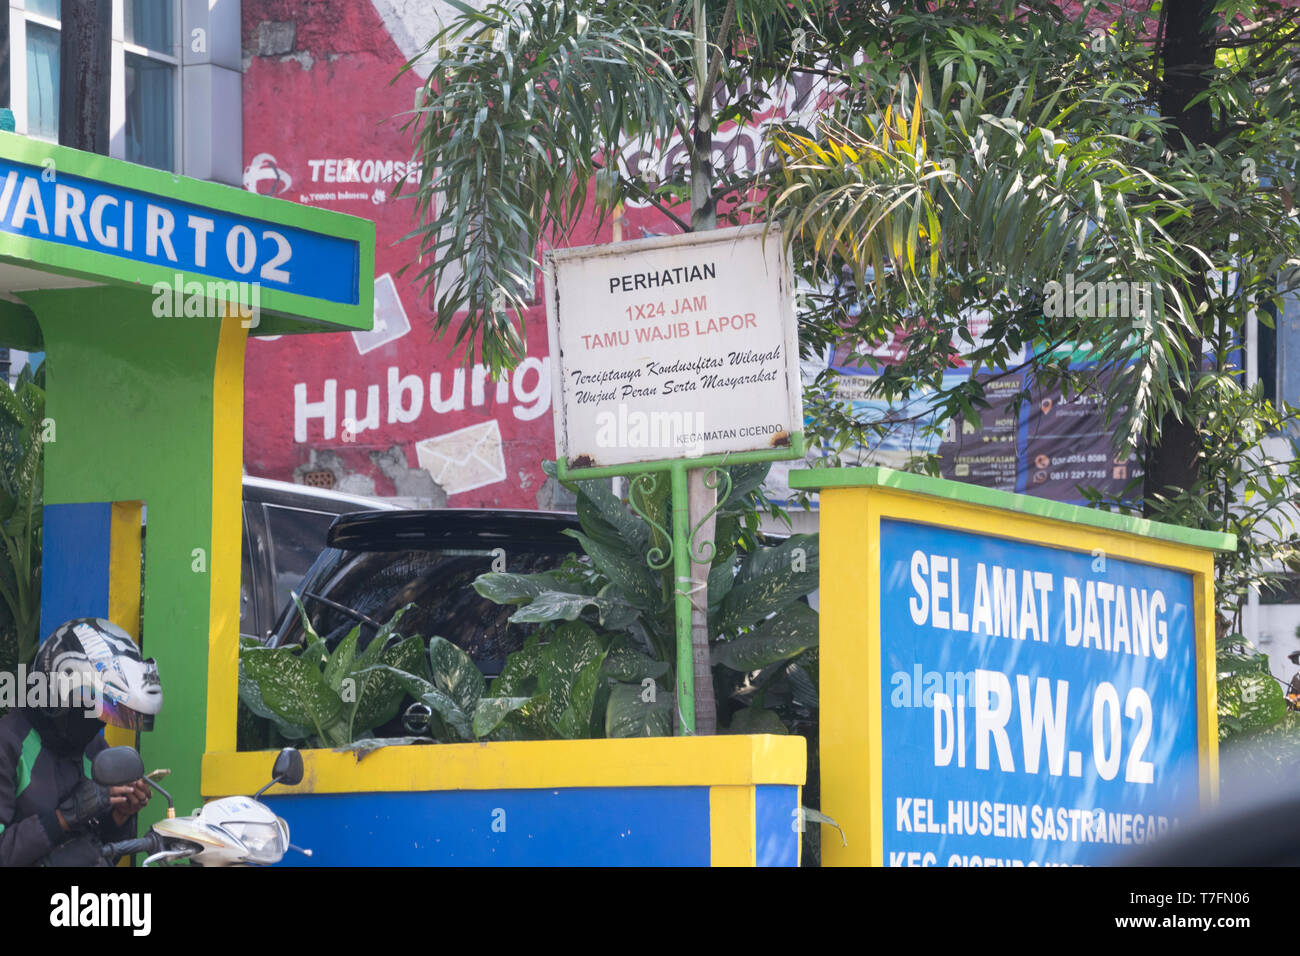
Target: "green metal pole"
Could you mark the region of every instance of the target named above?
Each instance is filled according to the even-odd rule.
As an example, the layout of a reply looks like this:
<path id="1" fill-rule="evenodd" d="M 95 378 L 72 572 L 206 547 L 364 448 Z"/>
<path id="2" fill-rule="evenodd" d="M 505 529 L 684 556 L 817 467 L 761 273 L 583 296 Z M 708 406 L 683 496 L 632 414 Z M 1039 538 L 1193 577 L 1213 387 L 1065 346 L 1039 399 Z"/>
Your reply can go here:
<path id="1" fill-rule="evenodd" d="M 678 528 L 677 517 L 681 519 L 680 546 L 675 549 L 677 644 L 680 734 L 693 736 L 696 731 L 695 675 L 693 591 L 696 586 L 690 539 L 696 525 L 710 510 L 710 497 L 701 481 L 690 482 L 685 467 L 673 470 L 674 528 Z M 704 0 L 694 0 L 693 10 L 695 91 L 697 102 L 690 133 L 691 154 L 690 165 L 691 232 L 701 232 L 716 228 L 716 215 L 711 193 L 713 180 L 711 164 L 711 98 L 707 90 L 708 62 Z M 696 485 L 694 495 L 690 489 L 690 484 Z M 700 584 L 707 586 L 707 576 Z M 681 504 L 677 504 L 679 488 Z"/>
<path id="2" fill-rule="evenodd" d="M 676 654 L 676 703 L 680 735 L 695 735 L 694 678 L 694 665 L 692 641 L 691 575 L 689 545 L 689 524 L 687 478 L 685 463 L 678 461 L 673 463 L 670 471 L 673 518 L 673 553 L 675 588 Z"/>

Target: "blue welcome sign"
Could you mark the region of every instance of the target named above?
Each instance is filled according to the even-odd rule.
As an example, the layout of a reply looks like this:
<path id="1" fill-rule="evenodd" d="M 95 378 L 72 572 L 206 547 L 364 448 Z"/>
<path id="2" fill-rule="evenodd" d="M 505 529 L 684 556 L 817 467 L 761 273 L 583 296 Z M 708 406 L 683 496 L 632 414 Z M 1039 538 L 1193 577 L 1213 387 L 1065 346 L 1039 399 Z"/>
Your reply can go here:
<path id="1" fill-rule="evenodd" d="M 1012 866 L 1116 863 L 1169 831 L 1217 793 L 1218 769 L 1213 610 L 1214 551 L 1236 549 L 1235 537 L 880 468 L 830 468 L 791 473 L 791 487 L 820 491 L 822 512 L 819 658 L 821 808 L 844 832 L 822 828 L 823 865 Z"/>
<path id="2" fill-rule="evenodd" d="M 882 737 L 890 742 L 882 768 L 886 855 L 892 864 L 1009 865 L 1104 862 L 1119 850 L 1158 837 L 1176 823 L 1169 808 L 1194 802 L 1197 788 L 1197 698 L 1192 575 L 1121 559 L 888 519 L 881 524 L 881 573 Z"/>

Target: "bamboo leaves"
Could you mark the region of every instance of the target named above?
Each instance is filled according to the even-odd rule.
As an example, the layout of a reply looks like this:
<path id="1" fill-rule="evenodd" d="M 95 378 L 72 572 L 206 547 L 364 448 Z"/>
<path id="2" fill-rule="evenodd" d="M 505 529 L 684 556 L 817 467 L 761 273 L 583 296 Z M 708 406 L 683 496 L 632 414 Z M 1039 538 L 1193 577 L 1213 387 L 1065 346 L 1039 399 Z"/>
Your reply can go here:
<path id="1" fill-rule="evenodd" d="M 456 327 L 454 343 L 495 370 L 512 367 L 523 357 L 522 312 L 532 295 L 536 248 L 541 238 L 567 234 L 587 206 L 589 185 L 597 170 L 605 170 L 597 184 L 601 207 L 611 209 L 630 189 L 611 161 L 625 140 L 666 140 L 689 114 L 689 102 L 680 79 L 688 58 L 687 33 L 662 22 L 659 11 L 635 2 L 612 7 L 587 0 L 535 1 L 458 8 L 461 15 L 436 35 L 413 63 L 427 69 L 429 78 L 407 126 L 415 136 L 421 167 L 419 180 L 409 185 L 418 224 L 407 237 L 417 241 L 424 263 L 417 276 L 436 290 L 436 326 L 443 333 Z"/>

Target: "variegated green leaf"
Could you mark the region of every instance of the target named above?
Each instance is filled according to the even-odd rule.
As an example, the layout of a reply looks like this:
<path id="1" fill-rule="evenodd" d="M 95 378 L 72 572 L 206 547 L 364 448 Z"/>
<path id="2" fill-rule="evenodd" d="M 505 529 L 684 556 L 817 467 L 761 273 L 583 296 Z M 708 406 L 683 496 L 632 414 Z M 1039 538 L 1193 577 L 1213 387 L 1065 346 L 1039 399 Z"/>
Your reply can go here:
<path id="1" fill-rule="evenodd" d="M 731 640 L 715 643 L 712 647 L 713 662 L 743 673 L 760 669 L 781 661 L 787 660 L 816 645 L 818 641 L 819 615 L 805 604 L 795 603 L 787 606 L 779 613 L 759 625 L 751 632 Z"/>
<path id="2" fill-rule="evenodd" d="M 671 689 L 655 685 L 643 686 L 620 683 L 612 686 L 606 711 L 605 732 L 607 738 L 672 736 L 674 696 Z"/>

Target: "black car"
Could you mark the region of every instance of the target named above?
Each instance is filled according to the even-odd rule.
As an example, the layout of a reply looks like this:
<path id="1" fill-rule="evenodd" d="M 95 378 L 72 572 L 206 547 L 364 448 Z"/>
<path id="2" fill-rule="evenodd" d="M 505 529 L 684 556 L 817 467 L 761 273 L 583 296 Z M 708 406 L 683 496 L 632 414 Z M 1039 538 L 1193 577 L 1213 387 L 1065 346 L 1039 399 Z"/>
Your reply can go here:
<path id="1" fill-rule="evenodd" d="M 496 604 L 480 596 L 471 585 L 480 574 L 492 570 L 529 573 L 555 569 L 570 554 L 580 551 L 577 541 L 562 532 L 580 527 L 574 514 L 506 510 L 448 509 L 350 514 L 338 517 L 328 531 L 326 546 L 296 589 L 314 628 L 331 649 L 359 623 L 361 647 L 403 606 L 414 605 L 402 618 L 396 633 L 443 637 L 465 650 L 489 679 L 499 673 L 507 655 L 520 647 L 535 625 L 511 625 L 508 620 L 517 608 Z M 281 614 L 267 643 L 271 646 L 302 642 L 305 634 L 299 611 L 291 604 Z"/>
<path id="2" fill-rule="evenodd" d="M 241 579 L 240 634 L 266 641 L 285 606 L 291 606 L 290 591 L 295 590 L 325 545 L 329 527 L 339 515 L 367 510 L 399 510 L 399 506 L 391 502 L 302 485 L 245 475 L 243 479 L 243 537 Z"/>

